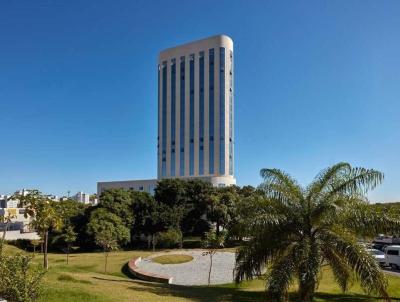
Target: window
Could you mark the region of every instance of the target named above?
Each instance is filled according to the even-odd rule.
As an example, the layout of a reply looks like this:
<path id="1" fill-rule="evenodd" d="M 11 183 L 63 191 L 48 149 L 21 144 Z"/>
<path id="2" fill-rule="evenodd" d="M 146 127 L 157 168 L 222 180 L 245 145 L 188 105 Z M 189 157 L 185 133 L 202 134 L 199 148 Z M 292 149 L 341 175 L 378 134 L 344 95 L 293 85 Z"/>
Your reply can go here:
<path id="1" fill-rule="evenodd" d="M 164 155 L 166 152 L 166 147 L 167 125 L 167 74 L 167 62 L 165 61 L 162 66 L 162 154 Z M 165 177 L 166 175 L 166 161 L 164 157 L 162 160 L 162 176 Z"/>
<path id="2" fill-rule="evenodd" d="M 199 147 L 199 175 L 203 175 L 204 173 L 204 149 L 203 145 L 204 125 L 204 52 L 202 51 L 199 55 L 199 86 L 200 90 L 199 95 L 199 134 L 200 138 Z"/>
<path id="3" fill-rule="evenodd" d="M 233 154 L 234 154 L 233 135 L 234 135 L 233 130 L 233 53 L 231 49 L 230 54 L 230 64 L 229 83 L 229 87 L 230 85 L 229 92 L 229 175 L 233 175 L 234 171 Z"/>
<path id="4" fill-rule="evenodd" d="M 189 86 L 190 86 L 189 113 L 189 125 L 190 129 L 189 133 L 190 137 L 189 154 L 189 174 L 192 175 L 194 174 L 194 83 L 195 65 L 194 58 L 194 54 L 191 54 L 190 57 L 189 67 L 190 69 L 190 81 Z"/>
<path id="5" fill-rule="evenodd" d="M 387 250 L 387 253 L 388 255 L 399 256 L 399 251 L 397 250 Z"/>
<path id="6" fill-rule="evenodd" d="M 144 189 L 144 187 L 143 186 L 139 186 L 139 191 L 143 191 Z"/>
<path id="7" fill-rule="evenodd" d="M 172 58 L 171 63 L 171 138 L 173 145 L 175 144 L 174 140 L 176 133 L 176 60 Z M 170 172 L 171 176 L 175 176 L 175 152 L 171 152 L 170 158 L 171 168 L 170 166 L 171 171 Z"/>
<path id="8" fill-rule="evenodd" d="M 214 49 L 209 49 L 209 174 L 214 174 L 214 141 L 213 139 L 215 126 L 214 128 L 214 71 Z"/>
<path id="9" fill-rule="evenodd" d="M 225 174 L 225 142 L 224 138 L 225 134 L 225 48 L 221 47 L 220 50 L 220 64 L 219 83 L 220 87 L 219 88 L 219 111 L 220 131 L 219 158 L 219 172 L 221 175 Z"/>
<path id="10" fill-rule="evenodd" d="M 185 172 L 185 159 L 184 155 L 185 135 L 185 58 L 183 55 L 180 59 L 180 71 L 181 75 L 180 86 L 180 152 L 179 159 L 180 165 L 180 176 L 184 176 Z"/>

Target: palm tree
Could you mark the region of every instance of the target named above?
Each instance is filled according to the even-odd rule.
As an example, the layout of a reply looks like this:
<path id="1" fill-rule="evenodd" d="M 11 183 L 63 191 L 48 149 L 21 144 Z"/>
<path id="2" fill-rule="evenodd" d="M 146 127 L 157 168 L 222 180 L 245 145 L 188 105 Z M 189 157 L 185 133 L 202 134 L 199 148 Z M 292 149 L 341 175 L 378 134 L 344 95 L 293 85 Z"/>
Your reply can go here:
<path id="1" fill-rule="evenodd" d="M 300 301 L 305 302 L 312 301 L 318 284 L 322 265 L 328 264 L 331 268 L 336 281 L 343 291 L 347 290 L 351 280 L 355 278 L 366 292 L 380 294 L 384 300 L 391 301 L 386 291 L 387 281 L 378 264 L 374 259 L 357 240 L 361 236 L 374 236 L 380 232 L 387 233 L 400 230 L 400 221 L 385 214 L 377 214 L 371 209 L 365 196 L 367 191 L 373 189 L 383 181 L 384 175 L 376 170 L 361 168 L 354 168 L 346 163 L 339 163 L 321 172 L 308 187 L 303 188 L 289 175 L 277 169 L 262 169 L 261 174 L 265 181 L 260 187 L 265 193 L 265 204 L 261 213 L 252 220 L 250 240 L 238 251 L 236 258 L 236 282 L 252 278 L 266 272 L 268 297 L 274 301 L 288 301 L 288 289 L 294 280 L 298 280 L 298 293 Z"/>

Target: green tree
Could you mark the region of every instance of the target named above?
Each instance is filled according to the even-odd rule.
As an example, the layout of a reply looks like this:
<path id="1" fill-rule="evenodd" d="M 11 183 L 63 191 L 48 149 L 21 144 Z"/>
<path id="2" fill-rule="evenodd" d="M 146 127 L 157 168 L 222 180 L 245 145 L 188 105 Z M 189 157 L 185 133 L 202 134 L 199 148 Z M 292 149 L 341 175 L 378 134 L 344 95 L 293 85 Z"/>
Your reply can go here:
<path id="1" fill-rule="evenodd" d="M 132 205 L 133 201 L 132 197 L 131 192 L 123 189 L 110 189 L 103 191 L 100 197 L 100 202 L 98 207 L 102 208 L 106 208 L 109 212 L 113 213 L 122 219 L 122 221 L 126 227 L 130 228 L 134 221 L 134 216 L 132 210 Z"/>
<path id="2" fill-rule="evenodd" d="M 376 187 L 383 179 L 383 174 L 377 171 L 361 168 L 354 168 L 346 163 L 339 163 L 321 172 L 308 187 L 303 188 L 289 175 L 277 169 L 262 169 L 261 174 L 264 179 L 262 186 L 267 200 L 264 211 L 253 219 L 251 227 L 252 238 L 238 251 L 236 262 L 236 281 L 254 277 L 267 269 L 267 291 L 272 301 L 286 301 L 289 285 L 297 278 L 299 287 L 298 292 L 300 301 L 305 302 L 312 301 L 316 290 L 323 262 L 329 264 L 338 283 L 344 292 L 348 289 L 349 282 L 354 274 L 365 291 L 380 294 L 384 300 L 390 300 L 386 291 L 387 284 L 386 279 L 375 259 L 357 241 L 358 236 L 374 236 L 381 232 L 385 233 L 400 230 L 400 221 L 389 216 L 372 211 L 364 195 L 367 191 Z"/>
<path id="3" fill-rule="evenodd" d="M 70 225 L 65 228 L 63 235 L 63 239 L 65 242 L 67 246 L 67 266 L 69 263 L 69 257 L 70 251 L 72 244 L 76 241 L 77 235 L 77 234 L 74 230 L 73 226 Z"/>
<path id="4" fill-rule="evenodd" d="M 30 240 L 30 242 L 33 247 L 33 252 L 35 255 L 36 251 L 36 247 L 40 245 L 41 243 L 41 241 L 37 239 L 34 239 Z"/>
<path id="5" fill-rule="evenodd" d="M 159 205 L 151 195 L 147 193 L 143 192 L 131 191 L 133 202 L 132 207 L 132 211 L 135 218 L 134 223 L 131 228 L 131 235 L 135 234 L 140 235 L 142 234 L 151 237 L 151 242 L 148 242 L 148 249 L 152 243 L 154 251 L 156 242 L 155 234 L 166 229 L 162 222 L 160 218 L 161 215 Z"/>
<path id="6" fill-rule="evenodd" d="M 12 219 L 16 218 L 16 215 L 12 214 L 13 213 L 8 212 L 8 214 L 0 215 L 0 223 L 2 224 L 3 228 L 3 233 L 1 238 L 0 239 L 0 255 L 2 255 L 3 251 L 3 247 L 5 242 L 6 234 L 7 231 L 12 221 Z"/>
<path id="7" fill-rule="evenodd" d="M 215 230 L 211 229 L 211 230 L 205 233 L 203 241 L 202 240 L 203 247 L 207 249 L 208 250 L 202 253 L 203 257 L 208 255 L 210 259 L 210 263 L 208 277 L 208 286 L 210 286 L 213 261 L 213 256 L 217 253 L 218 249 L 222 248 L 224 245 L 226 234 L 225 232 L 220 232 L 218 235 Z"/>
<path id="8" fill-rule="evenodd" d="M 208 219 L 215 224 L 216 235 L 218 236 L 220 232 L 221 228 L 226 229 L 228 225 L 231 221 L 233 219 L 235 206 L 238 199 L 238 195 L 235 187 L 229 187 L 225 188 L 219 188 L 215 190 L 215 192 L 209 201 L 207 216 Z"/>
<path id="9" fill-rule="evenodd" d="M 57 207 L 56 203 L 36 190 L 32 190 L 30 193 L 25 196 L 18 195 L 13 197 L 20 200 L 22 206 L 26 209 L 25 213 L 26 217 L 31 216 L 32 220 L 31 224 L 32 228 L 36 229 L 41 236 L 43 240 L 44 246 L 43 250 L 44 254 L 43 265 L 45 269 L 48 269 L 48 246 L 49 230 L 60 230 L 62 226 L 62 219 L 56 209 Z"/>
<path id="10" fill-rule="evenodd" d="M 130 239 L 130 231 L 124 224 L 121 218 L 103 208 L 99 208 L 92 212 L 88 226 L 88 233 L 94 236 L 96 244 L 102 248 L 105 256 L 105 263 L 104 272 L 107 273 L 107 267 L 108 257 L 110 252 L 119 248 L 119 246 L 128 243 Z"/>

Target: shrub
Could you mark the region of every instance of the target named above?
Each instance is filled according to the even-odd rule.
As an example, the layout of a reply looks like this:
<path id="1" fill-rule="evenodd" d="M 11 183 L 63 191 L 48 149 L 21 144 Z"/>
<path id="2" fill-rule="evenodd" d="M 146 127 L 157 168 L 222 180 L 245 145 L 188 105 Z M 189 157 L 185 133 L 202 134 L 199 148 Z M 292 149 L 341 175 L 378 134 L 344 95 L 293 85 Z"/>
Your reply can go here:
<path id="1" fill-rule="evenodd" d="M 182 234 L 179 230 L 171 229 L 166 231 L 158 233 L 156 239 L 157 237 L 157 245 L 164 248 L 172 248 L 179 247 L 182 241 Z"/>
<path id="2" fill-rule="evenodd" d="M 31 264 L 32 257 L 20 254 L 12 256 L 0 256 L 0 296 L 11 302 L 31 302 L 37 299 L 41 291 L 41 281 L 44 274 L 44 271 L 37 266 L 33 267 Z"/>

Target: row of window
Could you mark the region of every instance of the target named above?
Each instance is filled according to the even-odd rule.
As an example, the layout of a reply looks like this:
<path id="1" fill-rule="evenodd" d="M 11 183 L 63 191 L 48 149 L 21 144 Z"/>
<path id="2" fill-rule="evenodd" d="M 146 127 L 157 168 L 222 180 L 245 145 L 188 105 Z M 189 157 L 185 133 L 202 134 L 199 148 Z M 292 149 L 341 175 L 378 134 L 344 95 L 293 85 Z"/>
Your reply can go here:
<path id="1" fill-rule="evenodd" d="M 170 76 L 171 118 L 170 138 L 176 137 L 176 118 L 180 120 L 180 125 L 185 125 L 185 98 L 186 94 L 185 75 L 186 65 L 185 56 L 181 56 L 179 66 L 180 71 L 179 100 L 179 112 L 176 112 L 176 72 L 177 64 L 176 59 L 171 59 L 170 71 L 167 73 L 167 62 L 163 61 L 161 69 L 162 73 L 162 83 L 160 83 L 160 67 L 159 70 L 159 94 L 161 90 L 161 133 L 162 141 L 161 150 L 162 154 L 161 159 L 161 174 L 164 178 L 167 174 L 166 160 L 167 116 L 167 77 Z M 226 114 L 225 109 L 225 48 L 221 47 L 219 50 L 219 98 L 217 104 L 219 108 L 219 135 L 220 139 L 219 160 L 219 174 L 225 174 L 225 118 Z M 215 130 L 214 110 L 215 102 L 214 89 L 215 81 L 214 77 L 215 67 L 215 53 L 214 49 L 208 49 L 209 85 L 209 122 L 208 126 L 209 130 L 209 167 L 208 165 L 209 174 L 214 174 L 215 159 L 214 150 L 214 138 L 213 134 Z M 205 110 L 204 92 L 205 90 L 205 69 L 204 50 L 199 53 L 198 65 L 199 109 L 199 165 L 198 175 L 204 175 L 204 132 Z M 194 102 L 195 78 L 195 53 L 189 56 L 189 157 L 189 175 L 194 175 L 194 151 L 195 124 L 194 120 L 195 106 Z M 232 70 L 231 68 L 229 82 L 230 89 L 229 100 L 229 114 L 227 118 L 229 118 L 229 174 L 233 175 L 233 118 L 232 113 L 233 109 L 232 82 Z M 183 126 L 178 130 L 180 139 L 179 176 L 185 176 L 185 127 Z M 175 169 L 175 152 L 176 148 L 174 139 L 171 141 L 170 164 L 170 176 L 177 176 Z M 230 65 L 232 69 L 232 50 L 230 53 Z"/>

